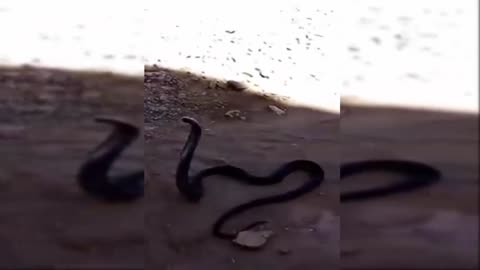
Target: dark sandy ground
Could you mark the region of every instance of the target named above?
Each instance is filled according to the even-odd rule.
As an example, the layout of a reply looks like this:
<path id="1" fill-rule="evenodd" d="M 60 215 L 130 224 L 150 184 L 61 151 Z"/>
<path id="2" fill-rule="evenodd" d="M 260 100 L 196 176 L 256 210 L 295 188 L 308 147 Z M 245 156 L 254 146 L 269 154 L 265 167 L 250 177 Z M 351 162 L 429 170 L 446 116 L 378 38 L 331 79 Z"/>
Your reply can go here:
<path id="1" fill-rule="evenodd" d="M 268 97 L 256 97 L 224 89 L 207 89 L 211 82 L 208 78 L 171 82 L 166 91 L 158 92 L 166 85 L 161 80 L 144 84 L 144 109 L 141 105 L 141 78 L 129 78 L 108 74 L 91 74 L 28 68 L 2 68 L 0 73 L 0 148 L 3 154 L 0 161 L 0 269 L 39 269 L 48 267 L 62 269 L 208 269 L 336 269 L 340 266 L 347 268 L 408 269 L 476 269 L 478 265 L 478 137 L 477 116 L 390 108 L 364 108 L 344 103 L 341 120 L 337 115 L 303 108 L 290 108 Z M 175 189 L 174 174 L 180 151 L 188 132 L 188 126 L 177 121 L 184 115 L 197 117 L 206 129 L 193 165 L 193 171 L 226 162 L 243 167 L 254 173 L 265 174 L 285 162 L 298 158 L 314 160 L 324 167 L 327 180 L 317 191 L 289 203 L 255 209 L 231 221 L 226 228 L 234 230 L 256 219 L 268 219 L 276 234 L 261 251 L 246 251 L 210 236 L 210 226 L 223 211 L 249 199 L 282 191 L 299 183 L 305 176 L 297 173 L 278 186 L 262 188 L 247 187 L 219 177 L 213 177 L 207 181 L 205 198 L 197 205 L 186 202 Z M 78 190 L 74 181 L 76 170 L 88 151 L 111 130 L 92 121 L 96 115 L 111 115 L 128 119 L 140 126 L 144 119 L 145 149 L 141 138 L 130 148 L 116 167 L 117 172 L 145 166 L 147 181 L 146 198 L 134 203 L 115 205 L 95 200 Z M 341 162 L 369 158 L 406 158 L 426 162 L 439 168 L 444 175 L 443 181 L 429 189 L 361 203 L 339 205 L 338 167 Z M 376 183 L 399 176 L 373 173 L 351 178 L 342 185 L 343 190 Z M 225 111 L 239 109 L 246 119 L 224 118 Z M 265 108 L 273 104 L 287 109 L 286 115 L 278 115 Z M 181 78 L 186 75 L 170 71 L 170 78 Z M 172 94 L 158 99 L 148 99 L 167 92 Z"/>
<path id="2" fill-rule="evenodd" d="M 114 116 L 126 118 L 141 127 L 143 116 L 141 85 L 143 79 L 125 77 L 109 74 L 81 73 L 33 68 L 1 68 L 0 73 L 0 147 L 2 154 L 0 161 L 0 269 L 55 269 L 66 269 L 71 266 L 80 269 L 131 269 L 144 267 L 144 214 L 142 201 L 130 204 L 114 205 L 92 199 L 77 188 L 74 177 L 80 164 L 91 149 L 108 135 L 110 127 L 93 122 L 93 118 L 98 115 Z M 140 138 L 125 154 L 116 167 L 116 172 L 143 167 L 143 142 Z"/>

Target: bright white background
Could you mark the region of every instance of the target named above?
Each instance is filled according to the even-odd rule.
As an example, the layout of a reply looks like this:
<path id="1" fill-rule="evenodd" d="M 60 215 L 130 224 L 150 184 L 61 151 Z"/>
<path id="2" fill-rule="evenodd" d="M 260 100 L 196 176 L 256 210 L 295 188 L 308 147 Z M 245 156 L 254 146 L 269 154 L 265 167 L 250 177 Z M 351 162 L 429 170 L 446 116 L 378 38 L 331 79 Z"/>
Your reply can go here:
<path id="1" fill-rule="evenodd" d="M 0 64 L 31 64 L 79 69 L 100 69 L 139 75 L 143 75 L 143 65 L 157 63 L 170 68 L 185 68 L 214 77 L 246 81 L 257 89 L 291 96 L 299 102 L 338 111 L 340 103 L 340 96 L 361 98 L 391 104 L 406 104 L 460 110 L 478 111 L 478 3 L 474 0 L 403 0 L 279 1 L 147 1 L 53 1 L 0 0 Z M 236 30 L 230 35 L 226 30 Z"/>

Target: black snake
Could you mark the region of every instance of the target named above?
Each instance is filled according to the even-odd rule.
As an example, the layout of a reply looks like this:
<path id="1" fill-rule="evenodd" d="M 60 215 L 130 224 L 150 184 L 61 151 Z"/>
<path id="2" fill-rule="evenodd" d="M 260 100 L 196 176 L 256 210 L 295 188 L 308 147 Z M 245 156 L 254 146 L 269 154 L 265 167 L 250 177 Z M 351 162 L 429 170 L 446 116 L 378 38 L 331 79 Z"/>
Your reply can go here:
<path id="1" fill-rule="evenodd" d="M 139 198 L 144 195 L 144 171 L 140 170 L 116 177 L 109 177 L 108 173 L 114 163 L 125 149 L 139 136 L 139 129 L 132 125 L 119 120 L 107 118 L 95 118 L 97 122 L 113 125 L 114 129 L 107 138 L 94 149 L 89 155 L 87 159 L 82 165 L 77 176 L 77 181 L 81 188 L 89 194 L 95 197 L 110 201 L 131 201 Z"/>
<path id="2" fill-rule="evenodd" d="M 196 148 L 198 144 L 202 131 L 200 126 L 196 120 L 192 118 L 185 117 L 181 120 L 191 125 L 191 131 L 186 143 L 182 151 L 176 174 L 176 185 L 180 192 L 188 200 L 192 202 L 197 202 L 202 198 L 204 191 L 202 183 L 203 178 L 213 175 L 219 175 L 226 176 L 250 185 L 263 186 L 275 184 L 281 182 L 286 176 L 295 171 L 303 171 L 309 174 L 310 180 L 300 187 L 282 194 L 256 199 L 235 207 L 220 216 L 213 226 L 213 234 L 219 238 L 232 239 L 236 237 L 237 233 L 227 233 L 220 231 L 223 224 L 229 219 L 252 208 L 268 204 L 279 203 L 291 200 L 299 197 L 304 194 L 313 190 L 323 182 L 324 178 L 324 171 L 319 165 L 311 161 L 305 160 L 296 160 L 285 164 L 268 176 L 262 177 L 252 175 L 240 168 L 229 165 L 213 167 L 202 171 L 192 177 L 189 176 L 190 165 Z M 264 221 L 259 221 L 251 224 L 242 230 L 246 230 L 253 227 L 266 222 Z"/>
<path id="3" fill-rule="evenodd" d="M 199 142 L 202 132 L 200 125 L 194 118 L 182 117 L 183 122 L 190 124 L 191 128 L 189 136 L 182 150 L 176 174 L 176 185 L 181 194 L 190 202 L 198 202 L 204 194 L 202 180 L 208 176 L 217 175 L 226 176 L 250 185 L 264 186 L 279 183 L 288 175 L 295 171 L 303 171 L 309 174 L 310 180 L 298 188 L 281 194 L 256 199 L 235 207 L 222 214 L 213 225 L 212 232 L 214 236 L 225 239 L 234 239 L 238 233 L 226 233 L 221 231 L 222 226 L 232 217 L 255 207 L 292 200 L 312 191 L 324 181 L 324 171 L 317 163 L 307 160 L 296 160 L 283 165 L 268 176 L 262 177 L 252 175 L 240 168 L 229 165 L 212 167 L 201 171 L 190 178 L 189 173 L 190 165 L 196 148 Z M 427 165 L 418 162 L 398 160 L 368 160 L 366 161 L 352 162 L 341 165 L 340 175 L 342 179 L 352 175 L 371 170 L 384 170 L 402 173 L 410 176 L 407 180 L 377 188 L 348 192 L 340 194 L 340 202 L 347 202 L 363 200 L 408 191 L 429 185 L 439 180 L 440 174 L 437 170 Z M 267 223 L 264 221 L 257 221 L 239 231 L 247 230 L 260 224 Z"/>
<path id="4" fill-rule="evenodd" d="M 407 192 L 432 185 L 440 180 L 441 174 L 438 170 L 428 165 L 419 162 L 403 160 L 363 160 L 365 161 L 360 161 L 345 163 L 340 166 L 340 178 L 342 179 L 359 173 L 374 171 L 385 171 L 397 173 L 405 175 L 407 177 L 401 181 L 395 182 L 384 186 L 362 190 L 346 192 L 340 194 L 340 202 L 352 202 L 381 197 L 399 193 Z"/>

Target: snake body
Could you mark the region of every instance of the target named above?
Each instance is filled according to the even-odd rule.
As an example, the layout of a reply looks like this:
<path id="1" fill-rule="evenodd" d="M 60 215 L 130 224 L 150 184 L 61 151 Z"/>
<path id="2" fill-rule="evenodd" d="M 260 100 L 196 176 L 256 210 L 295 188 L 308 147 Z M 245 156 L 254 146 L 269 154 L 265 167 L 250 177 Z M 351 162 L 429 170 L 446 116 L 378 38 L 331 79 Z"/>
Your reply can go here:
<path id="1" fill-rule="evenodd" d="M 143 170 L 135 171 L 115 178 L 107 176 L 114 162 L 118 159 L 121 154 L 139 135 L 139 130 L 134 126 L 119 120 L 107 118 L 95 118 L 96 122 L 113 125 L 114 129 L 107 138 L 94 149 L 89 155 L 87 159 L 82 165 L 77 176 L 77 181 L 80 187 L 86 192 L 94 197 L 103 199 L 109 201 L 131 201 L 139 198 L 144 195 L 144 174 Z"/>
<path id="2" fill-rule="evenodd" d="M 427 187 L 439 181 L 441 177 L 441 173 L 436 169 L 426 164 L 418 162 L 405 160 L 386 160 L 367 160 L 345 163 L 340 166 L 340 178 L 343 179 L 353 175 L 359 174 L 372 171 L 387 171 L 405 175 L 407 177 L 401 181 L 395 182 L 384 186 L 355 191 L 346 192 L 340 194 L 340 201 L 345 203 L 348 202 L 362 201 L 392 195 L 398 193 L 410 192 L 418 189 Z"/>
<path id="3" fill-rule="evenodd" d="M 299 197 L 313 190 L 324 181 L 324 171 L 317 163 L 307 160 L 297 160 L 285 164 L 268 176 L 262 177 L 252 175 L 240 168 L 228 165 L 214 167 L 203 170 L 190 178 L 189 171 L 195 150 L 199 142 L 202 131 L 200 126 L 195 119 L 183 116 L 182 121 L 191 125 L 190 133 L 182 151 L 176 174 L 176 185 L 181 194 L 190 202 L 198 202 L 204 195 L 202 180 L 208 176 L 217 175 L 225 176 L 249 185 L 262 186 L 271 185 L 281 182 L 286 176 L 295 171 L 304 171 L 310 176 L 310 180 L 297 189 L 281 194 L 254 200 L 235 207 L 220 216 L 213 226 L 212 232 L 214 236 L 225 239 L 234 239 L 238 233 L 224 233 L 221 229 L 228 219 L 255 207 L 269 204 L 285 202 Z M 407 179 L 380 187 L 356 191 L 345 192 L 340 194 L 340 201 L 344 203 L 372 199 L 426 187 L 440 180 L 440 172 L 431 166 L 418 162 L 402 160 L 367 160 L 347 163 L 340 165 L 340 178 L 344 179 L 353 175 L 376 170 L 394 172 L 408 175 Z M 266 222 L 257 221 L 239 231 L 246 230 Z"/>
<path id="4" fill-rule="evenodd" d="M 253 208 L 269 204 L 281 203 L 295 199 L 313 190 L 323 182 L 324 178 L 324 171 L 317 163 L 307 160 L 296 160 L 285 164 L 268 176 L 261 177 L 253 175 L 242 169 L 234 166 L 228 165 L 214 167 L 201 171 L 192 177 L 189 176 L 190 165 L 201 135 L 201 128 L 197 121 L 192 118 L 185 117 L 181 120 L 191 125 L 191 131 L 186 143 L 181 153 L 181 156 L 176 175 L 176 181 L 177 187 L 181 194 L 190 202 L 198 202 L 204 195 L 202 180 L 208 176 L 217 175 L 225 176 L 249 185 L 262 186 L 271 185 L 282 182 L 284 178 L 293 172 L 298 171 L 306 172 L 310 177 L 308 181 L 298 188 L 279 194 L 253 200 L 235 207 L 229 210 L 218 218 L 213 226 L 212 231 L 214 236 L 224 239 L 234 239 L 238 233 L 230 233 L 222 232 L 221 228 L 227 220 L 234 216 Z M 245 230 L 267 222 L 263 221 L 256 221 L 241 230 Z"/>

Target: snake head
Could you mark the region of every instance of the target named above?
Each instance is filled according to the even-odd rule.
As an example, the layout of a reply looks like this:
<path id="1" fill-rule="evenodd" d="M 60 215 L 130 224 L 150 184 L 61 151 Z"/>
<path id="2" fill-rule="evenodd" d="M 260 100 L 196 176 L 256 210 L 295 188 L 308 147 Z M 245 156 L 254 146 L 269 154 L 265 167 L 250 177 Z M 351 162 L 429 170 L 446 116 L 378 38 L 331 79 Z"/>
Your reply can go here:
<path id="1" fill-rule="evenodd" d="M 197 129 L 201 129 L 199 122 L 195 119 L 191 117 L 182 117 L 181 120 L 182 121 L 189 124 L 194 128 Z"/>
<path id="2" fill-rule="evenodd" d="M 202 133 L 202 129 L 200 125 L 196 119 L 189 117 L 182 117 L 181 120 L 186 123 L 188 123 L 191 127 L 191 129 L 189 137 L 182 151 L 182 156 L 184 155 L 188 155 L 189 150 L 188 152 L 187 150 L 196 148 L 197 143 L 198 145 L 198 140 L 199 140 Z"/>

